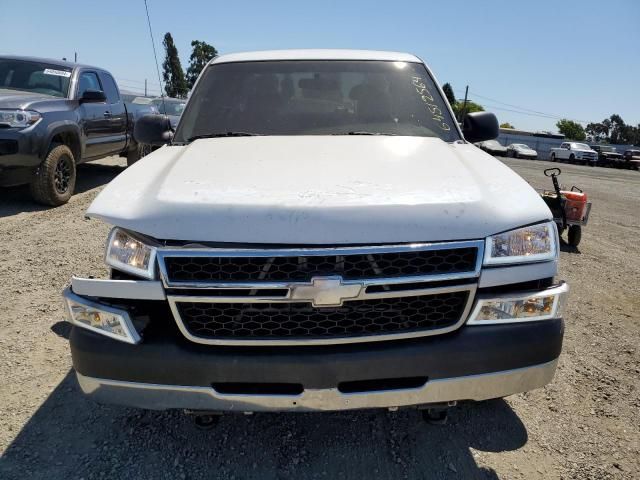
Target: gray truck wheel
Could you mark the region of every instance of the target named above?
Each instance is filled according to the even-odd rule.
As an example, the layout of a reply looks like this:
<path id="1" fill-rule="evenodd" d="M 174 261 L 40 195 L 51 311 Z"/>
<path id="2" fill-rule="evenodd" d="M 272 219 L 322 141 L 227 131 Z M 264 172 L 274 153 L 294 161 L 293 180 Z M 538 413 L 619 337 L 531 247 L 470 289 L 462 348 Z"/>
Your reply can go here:
<path id="1" fill-rule="evenodd" d="M 127 166 L 130 166 L 137 162 L 138 160 L 152 152 L 152 146 L 148 145 L 141 144 L 137 144 L 135 148 L 130 149 L 127 154 Z"/>
<path id="2" fill-rule="evenodd" d="M 33 179 L 30 184 L 30 189 L 33 199 L 42 204 L 53 206 L 58 206 L 67 203 L 74 192 L 76 180 L 76 169 L 75 160 L 71 151 L 66 145 L 58 145 L 52 147 L 44 160 L 40 165 Z"/>

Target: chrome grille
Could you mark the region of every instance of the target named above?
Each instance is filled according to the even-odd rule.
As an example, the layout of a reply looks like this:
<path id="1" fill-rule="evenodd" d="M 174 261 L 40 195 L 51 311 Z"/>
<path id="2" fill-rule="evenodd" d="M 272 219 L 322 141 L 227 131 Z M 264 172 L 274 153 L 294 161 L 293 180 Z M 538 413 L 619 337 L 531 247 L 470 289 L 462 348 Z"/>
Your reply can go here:
<path id="1" fill-rule="evenodd" d="M 220 249 L 201 247 L 159 248 L 157 254 L 162 280 L 167 288 L 167 297 L 178 326 L 186 338 L 198 343 L 222 345 L 297 345 L 365 342 L 417 337 L 444 333 L 454 330 L 464 323 L 473 302 L 484 251 L 484 242 L 480 240 L 443 243 L 361 247 L 278 249 Z"/>
<path id="2" fill-rule="evenodd" d="M 460 291 L 409 297 L 383 298 L 346 302 L 340 307 L 317 308 L 308 303 L 223 303 L 181 302 L 177 304 L 178 312 L 190 334 L 203 338 L 230 339 L 305 339 L 363 336 L 392 333 L 396 334 L 445 328 L 454 325 L 459 321 L 467 303 L 470 291 Z"/>
<path id="3" fill-rule="evenodd" d="M 255 251 L 238 252 L 222 255 L 211 252 L 204 254 L 196 250 L 178 255 L 174 251 L 163 256 L 163 266 L 168 284 L 203 283 L 309 281 L 312 277 L 339 275 L 345 280 L 421 276 L 436 276 L 474 273 L 478 266 L 478 248 L 476 244 L 452 249 L 445 244 L 440 246 L 407 246 L 401 251 L 379 247 L 382 251 L 358 248 L 350 249 L 327 249 L 310 252 L 301 249 L 297 255 L 284 255 L 278 250 L 272 250 L 273 256 L 269 256 L 270 250 L 260 251 L 260 256 L 254 256 Z"/>

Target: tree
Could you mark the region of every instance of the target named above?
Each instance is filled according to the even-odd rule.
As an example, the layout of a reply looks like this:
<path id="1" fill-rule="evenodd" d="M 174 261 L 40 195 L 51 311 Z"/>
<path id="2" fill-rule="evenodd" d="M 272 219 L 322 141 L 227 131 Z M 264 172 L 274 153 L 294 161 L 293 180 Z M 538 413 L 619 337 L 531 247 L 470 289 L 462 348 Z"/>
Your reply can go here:
<path id="1" fill-rule="evenodd" d="M 182 98 L 186 97 L 188 92 L 188 88 L 178 54 L 177 48 L 176 48 L 171 34 L 167 32 L 164 37 L 163 44 L 165 48 L 165 59 L 163 65 L 163 76 L 165 84 L 165 92 L 169 97 Z"/>
<path id="2" fill-rule="evenodd" d="M 594 141 L 599 142 L 606 141 L 608 140 L 610 127 L 611 125 L 609 120 L 605 119 L 603 122 L 593 123 L 589 123 L 585 129 L 585 132 L 592 137 Z"/>
<path id="3" fill-rule="evenodd" d="M 192 88 L 200 73 L 206 64 L 213 58 L 218 55 L 217 49 L 203 41 L 195 40 L 191 42 L 192 52 L 190 58 L 189 65 L 186 74 L 186 78 L 189 88 Z"/>
<path id="4" fill-rule="evenodd" d="M 471 101 L 467 101 L 465 111 L 465 113 L 471 113 L 475 112 L 484 111 L 484 108 L 480 105 L 476 103 Z M 462 114 L 464 103 L 463 101 L 457 101 L 452 107 L 458 119 Z"/>
<path id="5" fill-rule="evenodd" d="M 500 128 L 514 129 L 515 127 L 511 124 L 507 122 L 500 124 Z"/>
<path id="6" fill-rule="evenodd" d="M 612 114 L 609 119 L 611 127 L 610 135 L 609 139 L 611 143 L 616 144 L 626 144 L 631 143 L 634 136 L 633 127 L 631 126 L 627 126 L 622 118 L 617 114 Z"/>
<path id="7" fill-rule="evenodd" d="M 574 121 L 566 119 L 562 119 L 557 122 L 556 125 L 560 133 L 564 134 L 568 139 L 576 140 L 581 141 L 586 139 L 585 129 L 578 123 Z"/>
<path id="8" fill-rule="evenodd" d="M 450 105 L 452 106 L 456 104 L 456 100 L 452 87 L 449 83 L 445 83 L 442 88 L 445 95 Z"/>

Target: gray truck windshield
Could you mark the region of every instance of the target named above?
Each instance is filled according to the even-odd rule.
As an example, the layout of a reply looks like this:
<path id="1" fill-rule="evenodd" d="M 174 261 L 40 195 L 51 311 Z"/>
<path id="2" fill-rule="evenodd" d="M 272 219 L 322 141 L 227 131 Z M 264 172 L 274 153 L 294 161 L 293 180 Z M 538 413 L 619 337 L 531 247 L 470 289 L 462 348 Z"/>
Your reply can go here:
<path id="1" fill-rule="evenodd" d="M 0 88 L 12 89 L 61 97 L 67 97 L 72 70 L 68 67 L 38 62 L 8 59 L 0 59 Z"/>
<path id="2" fill-rule="evenodd" d="M 195 137 L 232 132 L 241 132 L 264 135 L 331 135 L 368 134 L 437 137 L 448 142 L 460 139 L 456 126 L 436 86 L 423 65 L 418 63 L 380 61 L 263 61 L 213 64 L 203 73 L 183 115 L 175 137 L 176 142 L 183 143 Z"/>

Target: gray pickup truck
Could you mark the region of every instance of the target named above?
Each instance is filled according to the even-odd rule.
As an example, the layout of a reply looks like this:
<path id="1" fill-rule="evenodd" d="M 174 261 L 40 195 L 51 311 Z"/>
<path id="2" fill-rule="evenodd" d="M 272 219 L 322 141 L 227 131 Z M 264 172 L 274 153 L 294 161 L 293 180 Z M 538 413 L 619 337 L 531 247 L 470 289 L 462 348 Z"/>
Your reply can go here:
<path id="1" fill-rule="evenodd" d="M 76 164 L 113 155 L 126 156 L 129 164 L 137 160 L 139 153 L 132 135 L 134 112 L 125 105 L 113 76 L 104 69 L 56 60 L 2 55 L 0 59 L 0 186 L 30 185 L 32 197 L 41 204 L 56 206 L 66 203 L 73 193 L 76 182 Z"/>

